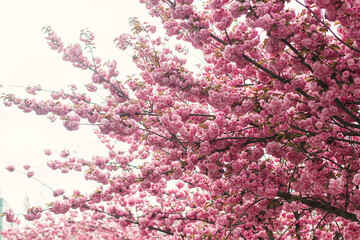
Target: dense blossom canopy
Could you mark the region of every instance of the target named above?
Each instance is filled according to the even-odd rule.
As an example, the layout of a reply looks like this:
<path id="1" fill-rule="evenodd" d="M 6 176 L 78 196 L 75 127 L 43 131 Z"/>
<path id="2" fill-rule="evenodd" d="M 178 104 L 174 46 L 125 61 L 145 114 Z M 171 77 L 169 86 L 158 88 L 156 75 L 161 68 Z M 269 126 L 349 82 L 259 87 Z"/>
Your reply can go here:
<path id="1" fill-rule="evenodd" d="M 118 80 L 119 71 L 115 60 L 105 63 L 93 54 L 94 36 L 90 31 L 82 31 L 79 43 L 65 47 L 60 38 L 50 27 L 44 28 L 48 44 L 75 67 L 93 72 L 91 80 L 86 86 L 89 93 L 80 93 L 74 85 L 70 93 L 63 91 L 53 92 L 50 100 L 22 99 L 10 94 L 4 97 L 4 105 L 14 105 L 23 111 L 46 115 L 52 120 L 59 118 L 68 131 L 78 130 L 80 124 L 89 123 L 97 127 L 96 133 L 109 150 L 108 155 L 87 160 L 74 157 L 66 151 L 61 153 L 62 160 L 49 161 L 48 166 L 54 170 L 83 172 L 86 179 L 99 182 L 101 186 L 88 195 L 77 191 L 67 196 L 61 188 L 53 193 L 58 199 L 47 208 L 33 207 L 24 215 L 27 220 L 35 220 L 31 228 L 7 230 L 4 234 L 12 239 L 50 239 L 54 238 L 101 239 L 218 239 L 356 239 L 360 236 L 360 58 L 360 2 L 356 0 L 262 0 L 210 0 L 206 1 L 182 0 L 140 0 L 154 17 L 160 18 L 167 36 L 156 35 L 156 28 L 135 18 L 131 20 L 132 34 L 121 34 L 114 42 L 119 49 L 133 51 L 133 60 L 139 69 L 141 75 Z M 172 44 L 171 35 L 202 52 L 205 65 L 196 70 L 190 69 L 185 58 L 189 50 L 180 44 Z M 104 103 L 92 103 L 91 94 L 99 88 L 109 91 Z M 128 143 L 129 151 L 123 152 L 113 141 Z M 17 221 L 14 213 L 9 209 L 5 213 L 7 221 Z M 42 90 L 40 86 L 26 89 L 33 95 Z M 13 171 L 14 167 L 9 165 L 8 170 Z"/>

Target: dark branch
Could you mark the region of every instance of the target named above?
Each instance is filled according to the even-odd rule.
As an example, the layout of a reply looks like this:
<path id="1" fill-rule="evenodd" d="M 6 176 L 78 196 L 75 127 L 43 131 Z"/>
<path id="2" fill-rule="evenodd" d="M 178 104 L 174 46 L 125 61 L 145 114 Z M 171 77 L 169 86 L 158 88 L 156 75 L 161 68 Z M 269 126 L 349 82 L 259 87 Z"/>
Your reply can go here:
<path id="1" fill-rule="evenodd" d="M 291 202 L 292 201 L 296 201 L 300 202 L 305 205 L 312 207 L 316 209 L 320 209 L 326 211 L 327 213 L 334 214 L 348 220 L 355 222 L 359 222 L 355 214 L 346 211 L 341 209 L 322 202 L 319 202 L 315 200 L 310 199 L 306 197 L 301 197 L 284 192 L 280 191 L 278 191 L 277 196 L 282 198 L 287 201 Z"/>

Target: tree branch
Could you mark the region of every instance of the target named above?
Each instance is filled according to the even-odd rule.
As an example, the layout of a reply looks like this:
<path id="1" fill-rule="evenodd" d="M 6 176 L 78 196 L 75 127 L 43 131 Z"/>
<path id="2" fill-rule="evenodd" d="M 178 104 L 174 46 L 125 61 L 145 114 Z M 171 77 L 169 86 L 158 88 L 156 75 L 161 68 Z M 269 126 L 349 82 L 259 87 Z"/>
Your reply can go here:
<path id="1" fill-rule="evenodd" d="M 353 114 L 353 112 L 346 108 L 338 98 L 335 98 L 334 101 L 339 108 L 340 108 L 347 114 L 355 121 L 360 124 L 360 119 L 356 116 Z"/>
<path id="2" fill-rule="evenodd" d="M 312 10 L 307 6 L 297 0 L 295 1 L 307 9 L 316 19 L 318 21 L 328 30 L 329 30 L 336 39 L 346 46 L 352 50 L 357 52 L 360 53 L 360 50 L 353 47 L 349 45 L 337 36 L 324 22 L 320 20 Z"/>
<path id="3" fill-rule="evenodd" d="M 346 211 L 336 207 L 332 206 L 331 205 L 316 201 L 317 200 L 312 200 L 308 198 L 296 196 L 286 192 L 278 191 L 277 196 L 282 198 L 285 200 L 290 202 L 295 201 L 301 202 L 303 204 L 312 207 L 316 209 L 320 209 L 326 211 L 327 213 L 334 214 L 348 220 L 355 222 L 359 222 L 355 214 Z"/>

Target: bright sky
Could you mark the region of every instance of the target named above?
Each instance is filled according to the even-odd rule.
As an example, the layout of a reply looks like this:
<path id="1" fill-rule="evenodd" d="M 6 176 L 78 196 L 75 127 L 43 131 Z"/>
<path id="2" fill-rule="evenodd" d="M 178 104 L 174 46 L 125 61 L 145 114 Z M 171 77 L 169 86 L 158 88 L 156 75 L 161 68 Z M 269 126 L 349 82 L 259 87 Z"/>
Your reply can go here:
<path id="1" fill-rule="evenodd" d="M 80 31 L 86 28 L 94 32 L 97 46 L 95 54 L 105 61 L 113 59 L 117 60 L 120 73 L 119 78 L 138 72 L 129 56 L 117 49 L 112 42 L 115 37 L 122 33 L 129 32 L 128 18 L 138 16 L 141 21 L 154 21 L 149 18 L 143 5 L 139 4 L 137 0 L 31 0 L 15 0 L 3 2 L 0 9 L 0 29 L 1 33 L 0 44 L 0 83 L 2 87 L 0 93 L 13 93 L 24 96 L 25 89 L 11 87 L 7 85 L 22 86 L 41 84 L 43 88 L 51 90 L 66 89 L 69 84 L 74 83 L 80 86 L 89 82 L 90 73 L 77 69 L 62 61 L 61 55 L 51 50 L 43 36 L 41 27 L 50 24 L 66 44 L 78 42 Z M 51 159 L 59 159 L 58 155 L 63 148 L 75 152 L 77 156 L 87 157 L 106 154 L 106 150 L 93 133 L 91 126 L 82 126 L 79 131 L 71 132 L 65 130 L 60 121 L 51 123 L 46 117 L 23 113 L 15 107 L 8 108 L 3 105 L 1 99 L 0 108 L 0 154 L 0 187 L 1 195 L 5 201 L 5 207 L 10 207 L 17 213 L 24 213 L 24 199 L 28 196 L 30 206 L 41 205 L 53 201 L 52 192 L 35 181 L 18 172 L 8 173 L 4 168 L 8 165 L 13 165 L 18 169 L 24 172 L 23 165 L 29 164 L 35 172 L 34 177 L 44 182 L 53 188 L 66 188 L 70 194 L 72 189 L 92 189 L 96 184 L 92 182 L 86 182 L 81 174 L 69 174 L 65 175 L 51 170 L 46 166 L 46 162 Z M 53 158 L 46 157 L 43 153 L 44 148 L 51 148 L 54 153 Z"/>

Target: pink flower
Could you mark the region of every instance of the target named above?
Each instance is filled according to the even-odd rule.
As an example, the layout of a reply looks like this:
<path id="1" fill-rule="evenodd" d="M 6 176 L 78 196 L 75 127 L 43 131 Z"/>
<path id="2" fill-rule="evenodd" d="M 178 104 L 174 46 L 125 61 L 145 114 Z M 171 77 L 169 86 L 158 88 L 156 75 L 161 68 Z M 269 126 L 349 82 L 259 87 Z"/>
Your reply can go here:
<path id="1" fill-rule="evenodd" d="M 16 168 L 12 165 L 10 165 L 5 168 L 6 169 L 10 172 L 13 172 L 15 169 Z"/>
<path id="2" fill-rule="evenodd" d="M 45 149 L 44 151 L 45 155 L 50 156 L 52 153 L 53 152 L 49 149 Z"/>
<path id="3" fill-rule="evenodd" d="M 340 194 L 343 190 L 345 185 L 344 181 L 341 178 L 333 179 L 334 178 L 330 179 L 329 184 L 329 191 L 332 195 L 336 195 Z"/>
<path id="4" fill-rule="evenodd" d="M 27 87 L 26 90 L 29 94 L 35 95 L 40 91 L 42 90 L 41 86 L 39 85 L 35 86 L 31 86 L 33 87 L 29 86 Z"/>
<path id="5" fill-rule="evenodd" d="M 295 164 L 298 164 L 302 162 L 305 158 L 304 154 L 300 152 L 295 151 L 291 151 L 291 152 L 286 153 L 286 158 L 291 162 Z"/>
<path id="6" fill-rule="evenodd" d="M 57 202 L 53 203 L 52 208 L 51 207 L 50 211 L 55 213 L 56 214 L 62 214 L 60 213 L 64 214 L 68 212 L 71 206 L 69 202 L 65 201 L 66 202 L 55 201 Z"/>
<path id="7" fill-rule="evenodd" d="M 323 78 L 328 77 L 330 76 L 332 71 L 331 71 L 329 67 L 324 64 L 323 64 L 320 62 L 316 62 L 311 65 L 311 66 L 314 72 L 314 76 L 320 79 L 325 79 Z"/>
<path id="8" fill-rule="evenodd" d="M 74 84 L 72 84 L 70 85 L 71 91 L 76 91 L 78 89 L 76 85 Z"/>
<path id="9" fill-rule="evenodd" d="M 247 13 L 248 12 L 248 8 L 250 5 L 250 4 L 246 2 L 242 3 L 238 2 L 234 2 L 230 5 L 229 10 L 230 14 L 235 18 L 237 18 Z"/>
<path id="10" fill-rule="evenodd" d="M 87 45 L 91 45 L 91 44 L 94 39 L 94 34 L 88 30 L 82 30 L 80 36 L 80 41 L 84 42 Z"/>
<path id="11" fill-rule="evenodd" d="M 63 150 L 62 152 L 61 150 L 60 157 L 65 158 L 69 156 L 70 154 L 71 153 L 67 150 Z"/>
<path id="12" fill-rule="evenodd" d="M 85 86 L 89 92 L 93 92 L 97 91 L 97 87 L 93 84 L 86 84 Z"/>
<path id="13" fill-rule="evenodd" d="M 358 173 L 354 175 L 354 179 L 353 180 L 354 184 L 359 185 L 360 185 L 360 173 Z"/>
<path id="14" fill-rule="evenodd" d="M 26 170 L 29 170 L 30 168 L 30 166 L 28 165 L 24 165 L 24 167 L 22 167 Z"/>
<path id="15" fill-rule="evenodd" d="M 27 214 L 24 214 L 25 219 L 29 221 L 31 221 L 35 220 L 40 219 L 42 211 L 43 210 L 39 207 L 32 207 L 34 208 L 30 208 L 27 210 Z"/>
<path id="16" fill-rule="evenodd" d="M 6 217 L 6 221 L 9 222 L 14 222 L 18 220 L 15 218 L 15 216 L 14 212 L 10 209 L 6 209 L 4 213 Z"/>
<path id="17" fill-rule="evenodd" d="M 29 171 L 28 173 L 27 171 L 27 177 L 30 178 L 34 175 L 34 172 L 33 171 Z"/>
<path id="18" fill-rule="evenodd" d="M 171 179 L 178 179 L 182 177 L 183 173 L 183 172 L 181 168 L 176 168 L 173 173 L 171 177 L 173 178 Z"/>
<path id="19" fill-rule="evenodd" d="M 154 6 L 158 5 L 160 1 L 161 0 L 149 0 L 149 4 L 150 4 Z"/>
<path id="20" fill-rule="evenodd" d="M 64 46 L 61 40 L 57 35 L 51 28 L 52 27 L 46 27 L 43 29 L 45 34 L 47 34 L 47 36 L 45 38 L 49 41 L 47 42 L 51 48 L 52 49 L 57 51 L 60 52 L 63 50 L 63 46 Z"/>
<path id="21" fill-rule="evenodd" d="M 69 115 L 71 116 L 67 116 L 64 120 L 63 124 L 66 129 L 70 131 L 78 130 L 79 128 L 80 120 L 79 116 L 75 115 Z"/>
<path id="22" fill-rule="evenodd" d="M 131 42 L 131 38 L 129 34 L 122 34 L 118 37 L 117 42 L 117 47 L 121 49 L 122 50 L 126 50 L 127 47 L 130 46 Z"/>
<path id="23" fill-rule="evenodd" d="M 269 142 L 266 147 L 266 153 L 273 156 L 277 158 L 280 158 L 284 156 L 286 152 L 282 145 L 282 144 L 275 142 Z"/>
<path id="24" fill-rule="evenodd" d="M 60 196 L 64 194 L 64 190 L 62 189 L 57 189 L 57 190 L 53 192 L 53 196 L 56 197 Z"/>

